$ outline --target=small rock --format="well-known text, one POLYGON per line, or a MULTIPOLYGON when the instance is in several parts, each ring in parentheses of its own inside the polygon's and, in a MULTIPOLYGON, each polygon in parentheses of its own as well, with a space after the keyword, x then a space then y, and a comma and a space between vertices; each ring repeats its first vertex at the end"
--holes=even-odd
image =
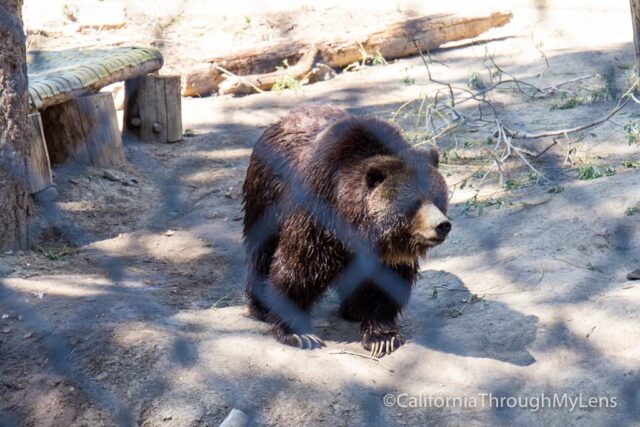
POLYGON ((220 427, 244 427, 249 425, 249 418, 247 414, 240 410, 233 408, 229 414, 223 421, 220 425, 220 427))
POLYGON ((78 185, 76 184, 80 184, 80 182, 78 180, 71 178, 69 180, 70 183, 78 185))
POLYGON ((123 181, 122 180, 121 185, 126 186, 132 186, 130 185, 132 184, 127 181, 123 181))
POLYGON ((10 316, 10 315, 5 313, 4 315, 3 313, 1 318, 4 320, 4 319, 8 319, 10 316))
POLYGON ((24 316, 22 315, 18 315, 18 320, 22 321, 24 318, 24 316))
POLYGON ((3 328, 2 331, 3 333, 7 334, 11 332, 11 328, 3 328))
POLYGON ((240 197, 240 190, 236 189, 233 188, 235 187, 229 187, 227 191, 225 192, 224 197, 231 199, 236 199, 239 195, 240 197))
POLYGON ((640 268, 639 268, 627 274, 627 279, 630 280, 640 280, 640 268))
POLYGON ((164 411, 161 416, 163 421, 167 421, 172 419, 172 413, 169 411, 164 411))
POLYGON ((32 332, 28 332, 23 335, 24 340, 25 339, 27 339, 32 337, 34 333, 32 332))
POLYGON ((171 230, 167 230, 165 233, 166 236, 173 236, 175 233, 175 231, 171 230))
POLYGON ((132 183, 137 184, 138 184, 138 180, 136 178, 132 178, 130 179, 132 183))
POLYGON ((120 180, 110 171, 105 169, 103 172, 103 177, 108 180, 116 182, 120 180))
POLYGON ((7 251, 3 254, 6 255, 13 255, 14 251, 13 253, 13 250, 8 250, 10 251, 7 251))

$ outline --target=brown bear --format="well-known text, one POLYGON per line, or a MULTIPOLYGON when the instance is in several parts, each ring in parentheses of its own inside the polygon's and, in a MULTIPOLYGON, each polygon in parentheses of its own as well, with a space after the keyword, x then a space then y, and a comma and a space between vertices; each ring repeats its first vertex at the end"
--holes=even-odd
POLYGON ((445 181, 437 169, 439 156, 436 149, 416 149, 406 142, 397 127, 377 118, 351 116, 342 110, 329 106, 306 106, 293 111, 285 118, 267 128, 254 146, 243 187, 244 205, 244 236, 247 266, 246 289, 250 315, 272 324, 275 336, 280 342, 302 348, 316 348, 325 345, 312 331, 309 313, 313 305, 328 288, 335 288, 341 300, 340 313, 344 318, 361 322, 362 346, 378 357, 392 352, 405 342, 396 324, 397 316, 408 301, 411 288, 419 274, 418 261, 430 248, 443 242, 451 229, 451 224, 447 218, 448 193, 445 181))

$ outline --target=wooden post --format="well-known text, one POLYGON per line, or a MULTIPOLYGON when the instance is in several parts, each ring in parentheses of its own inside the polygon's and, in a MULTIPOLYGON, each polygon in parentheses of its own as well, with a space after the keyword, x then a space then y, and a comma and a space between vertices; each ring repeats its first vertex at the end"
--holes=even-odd
POLYGON ((98 167, 118 167, 126 164, 112 93, 102 92, 92 94, 75 98, 63 103, 48 108, 42 111, 42 117, 46 142, 52 164, 60 164, 70 162, 83 165, 92 165, 98 167))
POLYGON ((27 159, 27 178, 29 185, 29 190, 31 194, 36 193, 53 185, 50 163, 48 152, 46 145, 42 122, 40 113, 33 113, 28 116, 28 137, 30 145, 30 153, 27 159))
POLYGON ((130 79, 125 82, 125 90, 123 135, 137 138, 143 141, 152 142, 176 142, 182 139, 181 97, 180 92, 180 76, 168 76, 149 75, 142 77, 130 79))
POLYGON ((630 0, 631 17, 632 21, 633 31, 633 35, 635 48, 636 60, 636 65, 638 68, 639 73, 640 71, 640 0, 630 0))

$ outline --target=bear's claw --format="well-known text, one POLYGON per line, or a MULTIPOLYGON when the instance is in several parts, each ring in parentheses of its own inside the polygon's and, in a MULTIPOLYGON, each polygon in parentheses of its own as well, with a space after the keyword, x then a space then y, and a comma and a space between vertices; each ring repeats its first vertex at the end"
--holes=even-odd
POLYGON ((370 350, 370 356, 378 358, 390 354, 399 348, 405 341, 402 336, 394 334, 385 334, 380 336, 373 336, 368 339, 367 342, 363 342, 363 347, 368 350, 370 350))
POLYGON ((282 338, 281 342, 288 345, 302 349, 314 349, 324 347, 326 346, 322 339, 313 334, 287 334, 282 338))

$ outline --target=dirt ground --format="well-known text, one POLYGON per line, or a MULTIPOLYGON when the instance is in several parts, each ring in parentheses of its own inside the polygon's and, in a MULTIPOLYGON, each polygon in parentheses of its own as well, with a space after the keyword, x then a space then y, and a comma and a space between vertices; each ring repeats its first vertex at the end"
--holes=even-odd
MULTIPOLYGON (((302 102, 333 103, 356 113, 396 119, 409 136, 416 134, 417 101, 395 115, 403 104, 435 89, 420 58, 410 58, 339 75, 336 79, 296 89, 237 98, 227 96, 183 100, 184 128, 192 133, 180 143, 165 145, 125 141, 128 166, 112 172, 119 180, 106 180, 102 169, 55 168, 59 199, 36 208, 34 223, 35 251, 0 254, 0 426, 215 426, 234 408, 242 409, 257 425, 640 425, 640 286, 625 276, 640 265, 640 152, 625 130, 640 113, 633 102, 600 127, 564 137, 532 164, 554 183, 537 182, 516 155, 507 165, 509 188, 498 187, 496 169, 483 180, 476 172, 494 129, 465 127, 437 141, 445 159, 441 168, 452 190, 452 236, 421 265, 423 274, 401 321, 410 343, 378 362, 339 351, 362 353, 356 326, 337 317, 337 296, 330 294, 314 311, 315 327, 328 347, 308 352, 282 346, 270 336, 266 325, 247 318, 242 288, 244 257, 241 244, 241 187, 251 148, 262 129, 302 102), (589 167, 610 168, 607 176, 589 180, 580 175, 589 167), (543 394, 553 401, 540 409, 534 404, 543 394)), ((531 101, 509 85, 490 94, 505 124, 533 131, 561 129, 593 121, 609 112, 625 89, 634 60, 628 1, 496 1, 492 8, 513 10, 513 22, 469 42, 457 42, 431 54, 433 77, 465 86, 472 76, 487 78, 486 52, 505 70, 542 88, 587 76, 569 87, 581 96, 572 106, 558 96, 531 101)), ((37 2, 26 1, 25 18, 30 32, 32 48, 57 48, 155 41, 167 58, 167 72, 174 72, 227 49, 275 40, 348 28, 356 34, 374 23, 392 22, 439 9, 402 2, 367 9, 364 4, 315 6, 301 1, 294 7, 245 2, 209 10, 199 2, 137 2, 122 30, 81 31, 52 13, 38 23, 37 2), (145 6, 156 11, 141 18, 145 6)), ((553 142, 551 138, 518 142, 535 153, 553 142)), ((448 8, 464 11, 470 1, 447 4, 448 8)))

